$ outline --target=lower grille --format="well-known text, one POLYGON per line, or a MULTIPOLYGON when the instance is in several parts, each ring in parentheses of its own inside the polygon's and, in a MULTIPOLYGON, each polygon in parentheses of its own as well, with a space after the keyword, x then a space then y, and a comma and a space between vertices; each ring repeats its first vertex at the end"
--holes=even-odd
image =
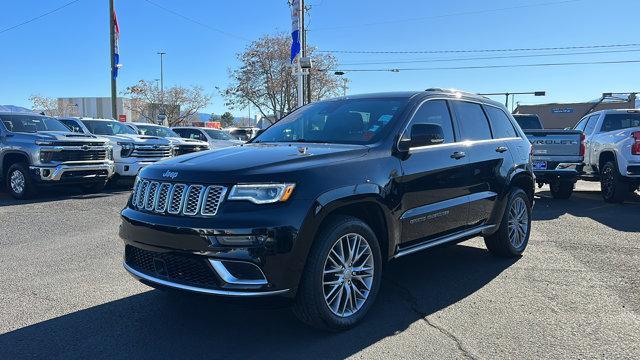
POLYGON ((127 265, 136 270, 153 277, 170 280, 170 281, 187 285, 209 288, 218 288, 219 284, 215 273, 205 258, 174 253, 162 253, 144 250, 128 245, 125 248, 125 261, 127 265))

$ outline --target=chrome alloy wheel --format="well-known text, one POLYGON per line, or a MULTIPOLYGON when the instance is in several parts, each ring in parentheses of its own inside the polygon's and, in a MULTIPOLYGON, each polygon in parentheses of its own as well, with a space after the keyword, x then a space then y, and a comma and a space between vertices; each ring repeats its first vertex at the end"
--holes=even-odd
POLYGON ((374 269, 374 260, 371 248, 367 240, 361 235, 354 233, 349 233, 339 238, 332 247, 325 261, 323 273, 323 292, 326 303, 332 313, 340 317, 347 317, 356 313, 365 303, 369 295, 373 283, 374 269))
POLYGON ((11 173, 10 180, 10 185, 13 192, 17 194, 21 194, 24 192, 25 188, 25 179, 24 175, 21 171, 17 170, 16 170, 11 173))
POLYGON ((510 206, 508 218, 508 233, 510 242, 514 248, 519 249, 525 241, 528 232, 529 222, 529 216, 525 201, 522 197, 516 197, 510 206))

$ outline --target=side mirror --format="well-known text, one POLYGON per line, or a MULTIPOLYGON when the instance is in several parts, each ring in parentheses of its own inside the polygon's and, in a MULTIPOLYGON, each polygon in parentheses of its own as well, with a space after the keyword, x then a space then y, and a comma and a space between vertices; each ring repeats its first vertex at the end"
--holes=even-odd
POLYGON ((414 124, 411 128, 411 134, 410 147, 417 147, 435 145, 444 143, 444 135, 443 130, 441 126, 436 124, 414 124))

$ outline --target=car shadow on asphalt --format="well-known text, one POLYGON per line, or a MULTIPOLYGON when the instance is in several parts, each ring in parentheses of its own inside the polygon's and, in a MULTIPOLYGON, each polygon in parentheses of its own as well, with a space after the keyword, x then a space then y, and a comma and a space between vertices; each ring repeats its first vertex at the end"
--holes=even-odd
POLYGON ((630 232, 640 232, 640 196, 637 192, 630 195, 623 204, 616 204, 606 203, 602 198, 600 191, 574 191, 573 195, 568 199, 553 199, 549 191, 542 191, 536 192, 536 201, 533 213, 533 221, 540 221, 556 219, 566 214, 578 217, 583 217, 590 218, 604 225, 619 231, 630 232))
POLYGON ((0 358, 12 359, 25 357, 62 358, 241 358, 270 357, 275 359, 346 358, 384 339, 400 333, 416 322, 424 321, 424 326, 430 326, 423 318, 454 304, 480 289, 518 260, 494 258, 484 249, 459 244, 436 249, 430 252, 418 253, 388 264, 378 299, 368 316, 357 328, 341 333, 327 333, 309 328, 297 321, 286 304, 279 302, 231 302, 209 297, 193 296, 177 296, 153 290, 72 313, 0 335, 0 358))
POLYGON ((107 197, 117 194, 127 193, 131 191, 132 184, 125 182, 120 182, 116 183, 111 183, 102 191, 94 193, 86 193, 78 186, 57 186, 40 189, 36 196, 30 199, 22 200, 13 199, 4 188, 0 189, 0 207, 5 206, 15 206, 42 203, 47 203, 72 199, 85 200, 107 197))

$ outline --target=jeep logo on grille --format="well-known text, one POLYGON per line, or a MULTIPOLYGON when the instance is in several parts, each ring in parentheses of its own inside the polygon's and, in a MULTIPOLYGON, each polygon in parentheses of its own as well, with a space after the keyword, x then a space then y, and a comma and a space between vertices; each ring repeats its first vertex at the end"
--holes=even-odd
POLYGON ((162 175, 163 177, 168 178, 174 179, 178 176, 178 172, 167 170, 162 175))

